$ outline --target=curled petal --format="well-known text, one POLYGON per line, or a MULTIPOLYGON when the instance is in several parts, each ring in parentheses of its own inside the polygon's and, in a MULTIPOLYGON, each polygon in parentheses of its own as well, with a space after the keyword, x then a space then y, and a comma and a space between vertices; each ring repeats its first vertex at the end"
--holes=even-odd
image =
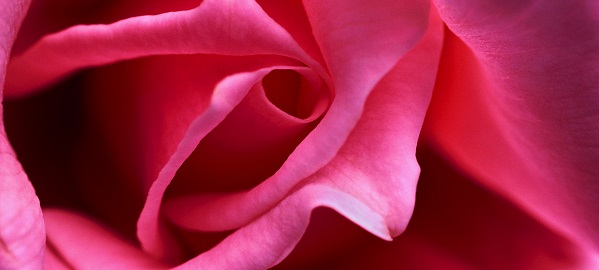
POLYGON ((177 54, 215 54, 238 55, 275 54, 296 58, 319 70, 319 65, 306 54, 283 28, 279 26, 253 1, 222 1, 206 0, 195 9, 129 18, 109 25, 79 25, 45 37, 22 54, 13 58, 8 69, 7 95, 16 96, 32 94, 43 86, 53 82, 81 68, 103 65, 129 59, 152 55, 177 54))
POLYGON ((432 10, 427 33, 412 51, 408 52, 378 84, 368 98, 361 118, 343 146, 332 161, 312 177, 311 181, 329 185, 350 194, 384 217, 392 237, 399 235, 405 228, 410 218, 414 203, 415 189, 420 170, 416 161, 416 146, 425 115, 432 93, 442 44, 443 28, 441 21, 432 10))
POLYGON ((434 150, 424 145, 420 145, 418 151, 418 160, 422 170, 421 177, 418 184, 417 199, 413 215, 406 231, 392 242, 385 242, 365 234, 350 224, 339 219, 330 219, 330 213, 326 216, 314 214, 305 235, 287 259, 281 263, 281 269, 293 268, 298 269, 556 269, 597 269, 599 265, 599 255, 584 249, 553 231, 511 202, 475 182, 434 150), (333 240, 345 243, 333 250, 322 250, 333 240))
POLYGON ((311 184, 301 188, 288 197, 266 214, 235 232, 214 248, 181 265, 174 269, 196 269, 201 268, 230 269, 238 268, 249 269, 264 269, 274 266, 285 258, 297 243, 308 225, 311 211, 315 208, 322 206, 333 207, 354 221, 361 223, 366 222, 368 230, 374 234, 390 240, 389 234, 382 217, 354 198, 340 191, 324 186, 311 184))

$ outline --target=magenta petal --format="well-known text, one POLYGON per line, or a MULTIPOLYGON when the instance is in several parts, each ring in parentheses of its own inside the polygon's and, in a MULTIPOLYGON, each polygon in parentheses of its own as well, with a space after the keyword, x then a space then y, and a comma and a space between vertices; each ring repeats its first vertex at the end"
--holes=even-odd
POLYGON ((457 36, 448 39, 435 96, 431 107, 428 133, 456 162, 483 183, 512 200, 547 225, 581 245, 599 252, 599 81, 599 7, 595 0, 571 1, 459 1, 437 0, 437 4, 442 18, 457 36))
MULTIPOLYGON (((44 226, 39 201, 32 186, 18 160, 7 138, 4 126, 1 102, 3 97, 0 93, 0 269, 38 269, 42 267, 44 254, 45 236, 44 226)), ((11 46, 14 40, 16 33, 28 7, 29 1, 9 1, 0 3, 0 34, 0 82, 0 86, 4 86, 5 73, 11 46)))
POLYGON ((103 65, 129 59, 152 55, 177 54, 193 54, 204 53, 209 54, 242 55, 270 54, 283 55, 298 59, 321 72, 319 65, 306 54, 286 31, 278 25, 253 1, 236 1, 234 4, 215 0, 206 0, 195 9, 149 16, 132 17, 109 25, 79 25, 45 37, 22 54, 12 59, 8 72, 7 87, 7 94, 16 96, 30 94, 72 72, 81 68, 103 65))
POLYGON ((49 263, 60 263, 59 261, 76 269, 166 269, 168 267, 158 262, 156 259, 145 253, 140 249, 120 238, 98 224, 79 215, 61 210, 45 209, 44 214, 47 229, 48 243, 55 251, 54 256, 60 255, 60 258, 49 258, 54 261, 49 263))

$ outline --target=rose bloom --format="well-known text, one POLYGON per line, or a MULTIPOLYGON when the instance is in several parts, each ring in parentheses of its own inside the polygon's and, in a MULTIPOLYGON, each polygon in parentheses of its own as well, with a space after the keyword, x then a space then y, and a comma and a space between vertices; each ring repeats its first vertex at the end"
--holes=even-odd
POLYGON ((599 269, 599 3, 595 0, 550 1, 366 0, 221 0, 143 1, 3 0, 0 4, 0 82, 3 87, 0 138, 0 269, 565 269, 599 269))

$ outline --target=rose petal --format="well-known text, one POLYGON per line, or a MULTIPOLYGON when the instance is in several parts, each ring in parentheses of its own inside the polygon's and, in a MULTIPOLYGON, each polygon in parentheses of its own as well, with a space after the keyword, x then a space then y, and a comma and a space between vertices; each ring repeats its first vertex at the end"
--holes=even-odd
POLYGON ((127 242, 101 226, 95 222, 76 214, 62 210, 54 209, 44 209, 44 218, 46 223, 48 242, 61 257, 67 265, 76 269, 165 269, 168 267, 160 263, 149 255, 143 252, 132 244, 127 242))
MULTIPOLYGON (((381 36, 376 41, 365 44, 359 40, 339 40, 337 45, 345 50, 346 56, 334 55, 345 59, 358 59, 352 65, 363 72, 359 74, 339 72, 338 77, 331 79, 338 84, 334 102, 322 121, 295 150, 279 170, 271 177, 250 191, 222 197, 217 200, 211 198, 210 205, 211 211, 207 212, 205 207, 194 213, 195 202, 206 202, 206 196, 183 198, 167 208, 171 209, 179 208, 178 212, 183 213, 189 211, 195 216, 204 216, 205 221, 189 219, 184 223, 188 224, 195 223, 195 225, 216 221, 231 224, 227 225, 220 224, 221 229, 228 229, 246 224, 275 204, 300 181, 305 179, 332 159, 359 118, 366 98, 374 86, 380 79, 414 43, 422 34, 427 22, 421 23, 428 16, 401 18, 394 16, 379 18, 373 11, 357 18, 354 24, 348 23, 354 17, 335 13, 328 16, 311 14, 318 17, 312 19, 308 8, 308 17, 315 21, 313 27, 318 27, 344 20, 348 25, 362 25, 366 19, 372 22, 367 25, 371 34, 381 36), (389 27, 394 29, 395 25, 422 26, 409 34, 399 32, 388 33, 389 27), (361 47, 358 54, 351 50, 361 47), (367 65, 367 61, 374 61, 367 65), (372 71, 368 69, 375 66, 372 71), (374 20, 371 16, 377 16, 374 20)), ((405 7, 391 3, 383 9, 390 9, 399 14, 408 10, 410 14, 427 11, 427 4, 405 7)), ((362 5, 348 6, 348 13, 362 14, 362 5)), ((424 63, 423 70, 435 72, 433 61, 424 63)), ((422 104, 417 113, 411 117, 420 118, 426 104, 422 104)), ((423 49, 434 58, 434 49, 423 49)), ((425 86, 421 97, 426 97, 429 90, 425 86)), ((438 38, 438 34, 431 34, 431 39, 438 38)), ((345 7, 347 3, 339 3, 339 7, 345 7)), ((330 40, 325 42, 328 47, 332 45, 330 40)), ((335 38, 324 35, 322 39, 335 38)), ((415 133, 420 127, 415 124, 415 133)), ((435 77, 430 73, 429 79, 435 77)), ((328 29, 322 29, 325 34, 328 29)))
MULTIPOLYGON (((39 202, 34 190, 8 141, 4 127, 2 108, 2 91, 0 88, 0 269, 37 269, 42 267, 43 262, 45 238, 44 227, 39 202)), ((0 6, 0 58, 0 87, 4 85, 5 73, 9 55, 16 33, 28 7, 30 1, 4 1, 0 6)))
POLYGON ((450 1, 438 0, 437 5, 449 28, 473 50, 473 54, 455 36, 449 39, 436 91, 438 95, 431 106, 430 134, 446 152, 477 179, 512 200, 551 227, 582 245, 599 252, 599 165, 599 65, 599 7, 596 1, 477 1, 474 5, 466 1, 450 1))
POLYGON ((9 67, 7 83, 7 94, 13 96, 32 94, 42 86, 47 85, 76 70, 87 67, 103 65, 129 59, 152 55, 167 54, 193 54, 204 53, 236 55, 274 54, 288 56, 298 59, 323 73, 319 65, 306 54, 286 31, 275 23, 254 1, 239 1, 231 2, 207 0, 195 9, 184 11, 166 13, 158 15, 129 18, 109 25, 78 25, 55 34, 46 36, 23 54, 13 58, 9 67), (46 59, 42 63, 38 59, 46 59))

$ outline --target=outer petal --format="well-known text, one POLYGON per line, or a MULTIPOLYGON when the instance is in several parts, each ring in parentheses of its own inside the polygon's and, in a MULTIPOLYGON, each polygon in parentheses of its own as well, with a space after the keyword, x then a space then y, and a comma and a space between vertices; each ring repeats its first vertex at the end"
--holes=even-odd
POLYGON ((274 54, 288 56, 298 59, 320 71, 319 65, 306 54, 286 31, 278 25, 253 1, 223 1, 207 0, 193 10, 166 13, 152 16, 143 16, 130 18, 108 25, 78 25, 55 34, 46 36, 24 53, 12 59, 9 67, 7 85, 7 95, 24 95, 33 93, 43 86, 53 82, 78 69, 112 63, 119 61, 152 55, 167 54, 195 54, 199 53, 237 55, 274 54), (46 59, 42 63, 38 59, 46 59))
POLYGON ((599 123, 599 7, 596 1, 480 1, 438 0, 436 4, 449 29, 465 42, 466 46, 453 36, 448 39, 435 96, 431 107, 428 134, 460 165, 483 183, 509 198, 551 227, 580 244, 599 252, 599 123))
MULTIPOLYGON (((44 227, 39 202, 29 181, 8 141, 4 128, 1 102, 2 97, 0 89, 0 269, 38 269, 42 267, 44 250, 44 227)), ((0 5, 0 86, 4 85, 6 67, 10 50, 18 28, 30 2, 28 1, 3 1, 0 5)))
POLYGON ((96 223, 76 214, 60 210, 44 209, 44 218, 46 223, 49 246, 53 247, 54 251, 49 259, 48 264, 57 265, 65 265, 77 269, 165 269, 168 267, 160 263, 137 247, 132 244, 125 241, 96 223))

